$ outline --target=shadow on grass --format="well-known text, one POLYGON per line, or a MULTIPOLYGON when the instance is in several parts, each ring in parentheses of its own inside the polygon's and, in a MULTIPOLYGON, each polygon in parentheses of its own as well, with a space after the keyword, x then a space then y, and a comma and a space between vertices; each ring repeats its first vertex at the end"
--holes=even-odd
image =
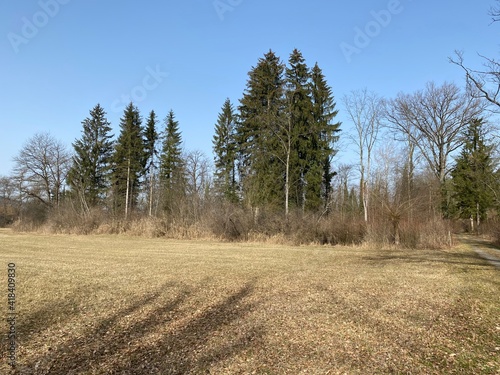
POLYGON ((168 296, 168 287, 173 285, 165 285, 149 296, 140 299, 99 322, 82 337, 72 337, 45 355, 32 359, 30 363, 22 363, 14 373, 47 374, 78 374, 82 373, 105 374, 169 374, 202 373, 215 364, 248 349, 259 341, 264 333, 261 327, 252 327, 245 329, 243 325, 237 327, 237 332, 227 326, 237 323, 255 308, 254 304, 244 300, 253 293, 253 283, 248 283, 213 306, 193 306, 203 311, 188 320, 182 312, 183 305, 189 302, 192 293, 186 286, 176 293, 176 297, 165 301, 163 297, 168 296), (132 315, 139 316, 144 308, 150 308, 141 318, 128 321, 132 315))
POLYGON ((428 252, 416 251, 408 251, 406 252, 398 252, 396 253, 392 252, 385 254, 381 254, 373 256, 366 256, 362 257, 363 260, 381 264, 390 262, 411 263, 436 263, 451 264, 467 266, 474 266, 478 267, 491 268, 491 266, 488 262, 472 251, 467 253, 451 253, 449 252, 436 254, 432 254, 428 252))
POLYGON ((33 337, 39 334, 57 324, 64 324, 80 313, 78 306, 81 299, 81 295, 68 295, 64 299, 52 301, 41 306, 27 314, 20 313, 20 317, 17 322, 17 331, 22 344, 25 345, 29 343, 33 337), (57 310, 57 314, 53 313, 57 310))

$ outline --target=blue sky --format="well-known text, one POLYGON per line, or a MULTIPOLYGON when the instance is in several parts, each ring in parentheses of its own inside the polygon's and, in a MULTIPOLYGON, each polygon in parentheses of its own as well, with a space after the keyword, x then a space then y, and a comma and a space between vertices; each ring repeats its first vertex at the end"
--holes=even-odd
MULTIPOLYGON (((309 65, 319 64, 333 90, 337 103, 344 133, 350 132, 350 125, 342 109, 341 98, 353 90, 366 88, 384 97, 393 97, 400 91, 410 93, 423 88, 428 81, 464 83, 463 73, 447 61, 455 50, 464 50, 467 65, 480 68, 481 61, 476 54, 498 57, 500 24, 491 24, 488 10, 495 0, 460 1, 400 0, 353 1, 341 0, 278 1, 250 0, 115 1, 93 0, 26 0, 22 1, 3 1, 0 6, 0 58, 3 68, 0 72, 0 129, 0 175, 10 174, 13 159, 27 139, 38 132, 47 131, 68 145, 81 135, 81 122, 98 102, 105 108, 116 135, 119 131, 119 120, 127 100, 133 99, 145 118, 153 108, 162 120, 172 108, 179 122, 186 150, 202 150, 211 158, 213 128, 224 100, 229 97, 236 105, 244 92, 248 72, 270 48, 286 61, 293 48, 301 50, 309 65)), ((349 162, 349 147, 344 145, 338 162, 349 162)))

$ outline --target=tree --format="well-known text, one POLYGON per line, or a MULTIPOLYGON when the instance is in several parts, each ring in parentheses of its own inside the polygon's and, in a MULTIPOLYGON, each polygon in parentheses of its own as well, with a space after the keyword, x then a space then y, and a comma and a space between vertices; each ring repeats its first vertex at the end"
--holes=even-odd
POLYGON ((322 186, 321 190, 325 204, 329 200, 331 191, 332 179, 335 174, 332 170, 332 159, 336 153, 334 145, 339 139, 338 134, 340 128, 341 122, 333 122, 338 113, 331 88, 328 85, 322 71, 316 63, 311 72, 311 91, 313 107, 312 112, 313 120, 319 134, 319 143, 318 147, 319 151, 318 157, 322 166, 322 186))
POLYGON ((172 214, 176 204, 185 192, 185 164, 182 155, 182 140, 178 121, 176 121, 174 112, 171 109, 165 120, 165 130, 160 159, 160 184, 162 188, 164 196, 164 208, 168 213, 172 214))
POLYGON ((186 180, 186 192, 192 216, 195 220, 199 220, 199 213, 203 206, 204 200, 209 191, 210 186, 209 173, 209 161, 205 154, 198 150, 187 152, 184 158, 185 162, 186 180))
POLYGON ((21 193, 28 199, 34 199, 40 202, 48 208, 59 206, 63 195, 63 191, 67 174, 70 167, 71 156, 64 144, 57 140, 48 133, 37 133, 27 141, 18 154, 14 159, 14 178, 18 182, 21 193))
POLYGON ((360 184, 360 199, 362 204, 365 222, 368 222, 369 196, 370 197, 368 180, 370 176, 373 150, 376 143, 381 126, 381 99, 376 95, 365 90, 353 91, 348 95, 344 96, 343 101, 349 118, 355 126, 355 135, 352 137, 358 148, 359 158, 360 184))
POLYGON ((486 144, 485 136, 484 124, 482 119, 474 119, 470 122, 465 134, 465 142, 461 152, 451 173, 452 179, 453 192, 452 196, 458 211, 459 218, 470 219, 472 232, 474 229, 474 219, 477 226, 486 218, 488 209, 493 207, 495 190, 498 184, 492 154, 493 146, 486 144))
POLYGON ((286 85, 286 110, 288 118, 285 136, 287 144, 286 150, 287 154, 286 171, 286 190, 288 195, 289 185, 291 185, 291 196, 297 207, 301 207, 304 212, 307 203, 311 202, 310 207, 316 206, 320 194, 317 194, 321 186, 321 171, 317 154, 319 143, 319 133, 314 125, 312 114, 313 110, 311 95, 310 73, 301 52, 295 49, 289 57, 289 64, 285 71, 286 85))
POLYGON ((106 117, 106 112, 98 103, 90 112, 90 116, 82 121, 82 133, 81 138, 76 140, 73 144, 74 154, 71 167, 68 174, 68 183, 78 197, 84 212, 88 212, 90 208, 102 203, 104 200, 109 188, 109 178, 111 167, 111 161, 113 150, 113 145, 110 124, 106 117))
POLYGON ((484 108, 479 100, 464 93, 454 84, 448 83, 438 86, 431 82, 426 85, 426 89, 412 94, 400 94, 394 99, 389 101, 385 116, 393 129, 408 138, 411 144, 416 146, 441 185, 444 186, 445 179, 451 168, 449 161, 451 154, 462 146, 463 142, 461 132, 472 120, 480 115, 484 108))
POLYGON ((257 66, 250 71, 246 89, 239 106, 240 118, 237 128, 238 153, 241 181, 245 198, 250 206, 255 209, 255 217, 258 216, 259 206, 277 206, 283 201, 284 181, 284 155, 277 136, 283 128, 285 121, 284 80, 283 76, 284 66, 274 52, 270 51, 259 59, 257 66))
MULTIPOLYGON (((483 69, 479 70, 470 68, 465 65, 464 60, 463 52, 456 50, 454 58, 449 58, 450 62, 460 67, 465 72, 468 91, 477 98, 482 98, 492 104, 495 109, 494 111, 500 111, 500 61, 494 58, 481 55, 479 55, 483 60, 483 69)), ((500 1, 497 0, 497 5, 491 7, 489 12, 492 18, 492 22, 500 21, 500 1)))
POLYGON ((147 121, 144 135, 146 155, 147 160, 146 165, 146 172, 149 173, 148 183, 149 187, 148 192, 148 197, 149 215, 152 216, 154 188, 154 181, 156 166, 156 162, 155 158, 157 155, 157 144, 159 139, 159 135, 156 129, 157 121, 156 113, 152 110, 147 121))
POLYGON ((120 122, 120 134, 115 146, 115 150, 113 156, 113 170, 112 174, 114 205, 115 211, 123 210, 126 219, 130 211, 136 207, 139 193, 140 183, 140 179, 144 174, 147 156, 143 136, 142 120, 138 109, 131 102, 126 108, 120 122))
POLYGON ((500 111, 500 62, 495 59, 480 55, 484 61, 482 70, 473 69, 464 65, 464 58, 462 52, 457 51, 455 54, 455 58, 450 58, 450 61, 464 70, 466 77, 466 82, 469 93, 476 98, 482 98, 486 100, 494 106, 496 112, 500 111))
POLYGON ((215 126, 215 134, 213 138, 213 145, 215 169, 215 181, 216 189, 227 199, 231 202, 238 202, 236 163, 237 157, 236 150, 235 128, 236 116, 234 108, 230 100, 227 98, 218 117, 217 123, 215 126))

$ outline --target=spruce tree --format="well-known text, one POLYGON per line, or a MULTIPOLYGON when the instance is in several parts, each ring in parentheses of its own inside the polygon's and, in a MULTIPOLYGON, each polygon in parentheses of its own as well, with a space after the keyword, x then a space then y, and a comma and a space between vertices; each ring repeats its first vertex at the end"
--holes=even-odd
POLYGON ((145 141, 146 158, 147 158, 146 170, 148 174, 148 199, 149 215, 152 215, 153 202, 154 184, 156 165, 157 148, 157 144, 159 139, 159 135, 156 129, 157 121, 156 113, 152 110, 147 121, 144 135, 145 141))
POLYGON ((471 121, 468 128, 465 133, 465 142, 462 150, 451 173, 452 179, 452 197, 458 211, 459 217, 470 220, 472 231, 474 228, 474 221, 479 226, 480 222, 486 218, 488 209, 492 208, 494 203, 494 193, 497 189, 497 181, 495 167, 492 157, 493 146, 486 144, 482 118, 471 121))
POLYGON ((274 52, 270 51, 259 59, 257 66, 250 71, 245 92, 239 104, 240 118, 237 128, 237 136, 240 172, 242 187, 248 204, 257 209, 262 206, 277 206, 283 202, 284 178, 284 153, 278 136, 285 125, 286 118, 284 110, 285 106, 284 93, 284 65, 274 52))
POLYGON ((182 140, 178 121, 176 121, 174 112, 171 110, 165 119, 165 130, 160 159, 160 180, 163 193, 163 198, 164 208, 169 214, 173 213, 175 207, 184 195, 185 191, 185 174, 184 161, 182 157, 182 140))
POLYGON ((82 133, 81 138, 76 140, 73 144, 74 151, 73 162, 67 178, 70 186, 77 196, 84 211, 88 212, 91 208, 103 203, 109 188, 109 180, 111 168, 111 159, 113 151, 113 144, 110 123, 106 117, 106 111, 98 104, 88 113, 91 115, 82 121, 82 133))
POLYGON ((113 157, 113 194, 115 211, 119 212, 123 210, 125 217, 136 207, 138 198, 140 191, 140 178, 144 175, 147 158, 143 136, 142 120, 138 109, 131 102, 126 108, 120 122, 120 134, 117 140, 113 157))
POLYGON ((308 209, 317 206, 320 193, 321 181, 321 172, 317 158, 317 150, 319 143, 318 134, 314 126, 312 115, 312 106, 311 93, 309 81, 310 73, 301 52, 296 49, 289 56, 289 64, 286 70, 286 81, 287 113, 293 140, 292 146, 293 150, 290 165, 290 176, 292 199, 296 205, 304 210, 307 202, 308 209))
POLYGON ((336 105, 333 97, 332 90, 328 84, 321 69, 316 62, 311 72, 311 90, 313 106, 312 113, 315 131, 318 135, 318 141, 317 158, 322 168, 321 193, 325 206, 331 193, 331 187, 332 179, 335 174, 332 169, 331 162, 337 151, 334 146, 337 141, 341 123, 334 120, 339 111, 335 109, 336 105))
POLYGON ((215 171, 215 182, 216 190, 230 202, 235 202, 238 200, 237 191, 236 168, 236 152, 235 129, 236 114, 233 106, 230 100, 227 98, 218 117, 217 123, 215 126, 215 134, 213 138, 213 143, 215 171))

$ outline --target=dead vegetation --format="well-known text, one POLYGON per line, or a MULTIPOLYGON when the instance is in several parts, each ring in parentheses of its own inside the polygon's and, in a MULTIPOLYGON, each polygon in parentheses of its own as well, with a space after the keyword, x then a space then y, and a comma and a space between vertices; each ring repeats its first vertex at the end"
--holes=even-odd
MULTIPOLYGON (((23 374, 381 374, 498 374, 500 370, 500 304, 498 297, 500 278, 498 271, 480 258, 466 245, 444 250, 410 251, 392 248, 303 246, 197 241, 183 241, 107 235, 84 236, 22 234, 0 229, 0 263, 15 262, 18 271, 17 326, 19 341, 17 369, 9 370, 3 352, 0 373, 23 374)), ((0 311, 6 312, 6 297, 0 311)))

